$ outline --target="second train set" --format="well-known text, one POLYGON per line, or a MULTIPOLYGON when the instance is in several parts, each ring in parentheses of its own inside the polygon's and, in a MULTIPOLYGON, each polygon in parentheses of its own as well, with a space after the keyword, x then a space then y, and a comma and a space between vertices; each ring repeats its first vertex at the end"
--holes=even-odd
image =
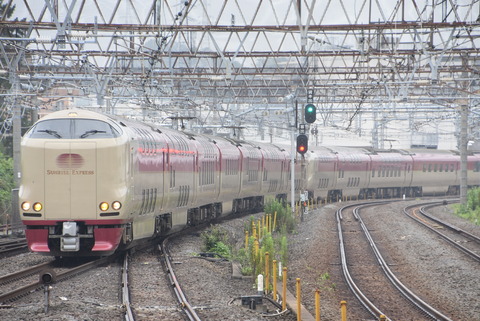
MULTIPOLYGON (((147 238, 211 220, 216 217, 233 213, 261 211, 267 198, 286 199, 290 197, 291 171, 291 156, 289 151, 272 144, 248 142, 178 131, 79 109, 54 112, 40 119, 24 136, 22 143, 21 185, 19 190, 20 216, 26 227, 26 237, 31 251, 56 256, 96 256, 109 255, 119 248, 127 248, 137 240, 147 238)), ((305 177, 303 189, 308 191, 309 198, 319 200, 338 200, 344 198, 368 198, 457 194, 460 186, 460 158, 458 152, 430 150, 374 150, 370 148, 336 147, 315 147, 306 152, 304 163, 296 156, 296 190, 300 185, 300 177, 305 177)), ((470 185, 480 181, 480 153, 468 156, 468 177, 470 185)))

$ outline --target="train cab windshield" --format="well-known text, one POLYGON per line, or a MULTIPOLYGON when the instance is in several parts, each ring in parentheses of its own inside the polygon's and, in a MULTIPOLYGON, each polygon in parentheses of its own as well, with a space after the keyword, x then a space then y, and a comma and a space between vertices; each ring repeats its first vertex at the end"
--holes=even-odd
POLYGON ((120 136, 120 130, 103 121, 88 119, 52 119, 39 122, 27 133, 27 137, 31 138, 52 139, 87 139, 110 138, 115 138, 120 136))

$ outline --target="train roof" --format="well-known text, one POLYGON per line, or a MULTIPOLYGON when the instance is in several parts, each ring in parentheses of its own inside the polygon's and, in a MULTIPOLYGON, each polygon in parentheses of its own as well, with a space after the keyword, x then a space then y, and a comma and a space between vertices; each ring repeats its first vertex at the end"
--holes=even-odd
POLYGON ((104 114, 87 110, 75 108, 76 109, 68 109, 57 111, 47 114, 39 120, 44 120, 62 118, 91 118, 103 120, 107 121, 108 120, 112 120, 112 117, 109 116, 104 114))

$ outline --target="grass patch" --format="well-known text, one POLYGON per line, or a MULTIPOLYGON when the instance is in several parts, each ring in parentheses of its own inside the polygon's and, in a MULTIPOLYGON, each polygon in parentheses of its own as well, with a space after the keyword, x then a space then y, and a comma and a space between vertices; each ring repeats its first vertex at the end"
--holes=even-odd
POLYGON ((453 204, 452 207, 454 211, 455 215, 456 215, 469 221, 476 225, 480 225, 480 188, 473 188, 468 191, 467 196, 467 205, 461 204, 453 204))

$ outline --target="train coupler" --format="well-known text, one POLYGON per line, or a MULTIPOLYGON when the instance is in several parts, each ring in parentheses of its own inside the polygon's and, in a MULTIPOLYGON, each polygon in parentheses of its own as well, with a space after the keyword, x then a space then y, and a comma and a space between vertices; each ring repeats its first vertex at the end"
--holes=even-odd
POLYGON ((79 251, 80 249, 80 239, 77 233, 77 223, 75 222, 63 222, 62 230, 61 243, 61 251, 79 251))

